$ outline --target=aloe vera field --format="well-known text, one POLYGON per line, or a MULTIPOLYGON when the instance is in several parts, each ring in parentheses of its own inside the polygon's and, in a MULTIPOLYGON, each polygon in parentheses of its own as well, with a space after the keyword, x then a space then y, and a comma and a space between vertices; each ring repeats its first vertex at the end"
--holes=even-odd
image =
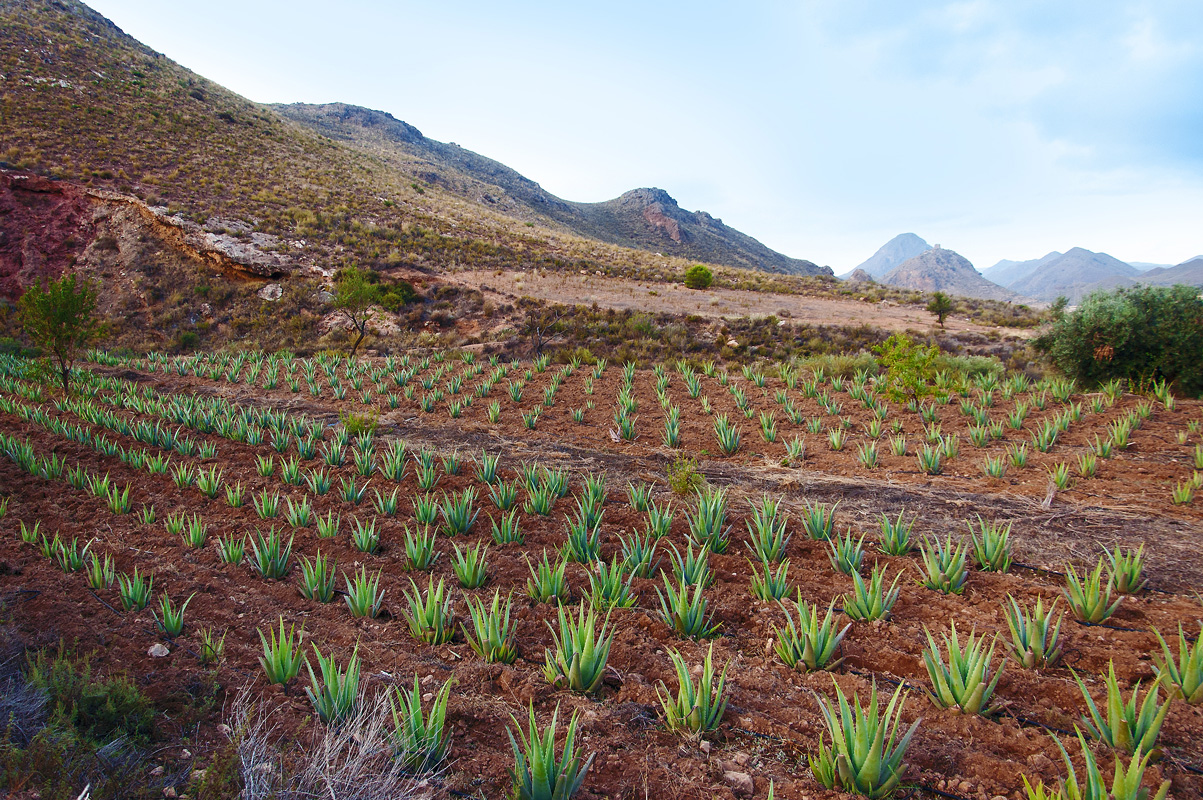
POLYGON ((67 398, 30 360, 0 356, 0 557, 6 622, 29 644, 87 653, 95 675, 125 675, 155 703, 153 758, 132 768, 169 797, 288 796, 294 768, 349 729, 363 763, 340 774, 369 788, 387 776, 392 797, 795 798, 915 796, 961 799, 1203 797, 1203 603, 1203 401, 1176 397, 1162 384, 1137 392, 1118 381, 1087 392, 1069 380, 990 371, 938 374, 926 392, 901 392, 882 374, 802 364, 633 363, 522 361, 451 349, 386 357, 241 353, 127 356, 91 351, 67 398))

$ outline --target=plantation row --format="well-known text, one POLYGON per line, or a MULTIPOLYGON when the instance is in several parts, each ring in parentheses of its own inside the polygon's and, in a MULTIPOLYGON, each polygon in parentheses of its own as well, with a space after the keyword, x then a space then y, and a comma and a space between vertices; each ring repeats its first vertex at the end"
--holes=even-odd
MULTIPOLYGON (((1054 378, 1033 386, 1022 374, 1003 379, 986 371, 970 380, 944 374, 936 375, 932 401, 906 400, 904 415, 891 418, 887 395, 898 395, 886 376, 861 373, 851 380, 816 373, 804 380, 788 365, 779 365, 773 387, 763 373, 744 367, 750 391, 708 363, 701 374, 685 361, 675 366, 686 388, 686 397, 673 396, 672 379, 662 364, 652 367, 654 397, 662 415, 661 443, 667 448, 691 447, 704 456, 712 449, 727 457, 747 451, 747 436, 736 420, 740 415, 758 422, 761 444, 785 464, 804 464, 809 450, 804 434, 819 436, 824 451, 854 453, 858 467, 870 471, 883 467, 940 476, 962 454, 962 435, 983 456, 972 469, 981 476, 997 481, 1033 465, 1032 453, 1051 453, 1071 426, 1095 414, 1108 418, 1089 425, 1098 432, 1072 460, 1042 460, 1048 483, 1061 492, 1098 474, 1099 466, 1134 445, 1134 435, 1155 412, 1151 401, 1140 401, 1121 414, 1107 414, 1121 395, 1121 383, 1112 381, 1102 392, 1075 402, 1073 382, 1054 378), (682 424, 682 404, 696 403, 714 421, 709 442, 682 424), (730 397, 727 410, 720 410, 702 393, 704 379, 730 397), (862 407, 859 425, 837 397, 843 392, 862 407), (963 425, 940 411, 958 396, 963 425), (781 431, 783 423, 798 431, 791 437, 781 431), (766 406, 749 399, 758 389, 766 406), (1049 406, 1049 395, 1060 409, 1049 406)), ((435 360, 388 359, 382 367, 322 358, 311 361, 270 356, 255 362, 310 373, 322 369, 330 380, 338 381, 339 370, 351 383, 401 381, 409 388, 435 360)), ((448 367, 445 362, 419 381, 457 398, 448 419, 457 419, 471 407, 473 398, 487 397, 499 380, 522 367, 518 362, 502 364, 494 357, 494 372, 473 387, 463 382, 484 370, 468 352, 464 355, 472 363, 437 386, 448 367)), ((610 435, 618 442, 641 440, 640 403, 645 391, 635 383, 635 364, 626 364, 617 387, 610 435)), ((160 368, 203 377, 237 381, 244 367, 241 359, 226 357, 206 367, 200 358, 169 360, 162 355, 127 364, 152 371, 160 368)), ((522 427, 533 431, 555 405, 557 392, 580 367, 571 362, 552 374, 542 391, 542 402, 521 413, 522 427)), ((567 412, 585 436, 597 426, 594 383, 606 373, 605 362, 581 371, 586 405, 567 412)), ((1203 480, 1188 469, 1166 491, 1174 504, 1189 504, 1203 480)), ((540 359, 507 386, 516 405, 532 376, 548 372, 548 360, 540 359)), ((1188 419, 1175 435, 1181 447, 1200 434, 1200 421, 1188 419)), ((1170 413, 1179 405, 1164 385, 1156 385, 1153 396, 1170 413)), ((1183 454, 1196 471, 1203 470, 1203 444, 1197 442, 1183 454)), ((502 421, 501 401, 491 401, 485 416, 492 425, 502 421)), ((299 455, 311 454, 317 445, 313 436, 296 444, 299 455)), ((436 402, 427 396, 411 408, 433 414, 436 402)), ((258 379, 258 368, 246 368, 248 378, 258 379)), ((284 441, 272 443, 283 453, 284 441)))
MULTIPOLYGON (((532 599, 557 606, 542 673, 551 685, 583 692, 598 690, 615 630, 608 615, 640 602, 632 582, 652 576, 672 526, 672 509, 656 504, 647 485, 630 484, 629 509, 647 515, 644 531, 603 549, 602 514, 608 500, 603 476, 586 476, 560 542, 561 556, 535 562, 526 589, 532 599), (573 561, 582 564, 590 586, 577 615, 564 611, 566 567, 573 561)), ((865 538, 835 532, 834 507, 809 503, 801 525, 810 540, 822 543, 833 569, 852 578, 852 592, 823 606, 798 598, 781 606, 782 623, 773 622, 774 650, 781 663, 800 671, 836 669, 849 625, 838 631, 834 615, 842 612, 854 620, 889 619, 899 595, 900 570, 891 581, 886 567, 876 566, 864 578, 865 538)), ((660 570, 659 619, 679 637, 708 638, 719 631, 706 595, 715 578, 710 556, 727 553, 732 541, 725 493, 706 487, 686 513, 688 532, 681 548, 667 540, 671 570, 660 570)), ((1087 709, 1091 735, 1128 754, 1138 783, 1170 704, 1157 694, 1162 690, 1198 703, 1203 651, 1180 634, 1176 654, 1163 639, 1159 679, 1137 711, 1138 686, 1131 694, 1132 719, 1116 718, 1111 708, 1124 698, 1113 676, 1108 680, 1108 713, 1087 709)), ((965 713, 988 713, 1002 671, 985 636, 961 639, 952 625, 938 638, 930 634, 924 656, 930 697, 939 707, 954 707, 965 713)), ((1009 526, 978 520, 969 542, 922 538, 916 568, 928 589, 954 595, 965 591, 970 555, 982 572, 1007 572, 1011 566, 1009 526)), ((813 767, 817 781, 874 796, 893 789, 917 721, 903 737, 887 736, 877 752, 847 741, 817 747, 813 767), (840 762, 860 766, 876 752, 884 765, 880 771, 839 769, 840 762)), ((153 577, 138 571, 117 574, 114 559, 46 535, 20 521, 20 536, 65 571, 83 571, 94 591, 116 589, 126 611, 140 610, 153 600, 153 577)), ((746 520, 745 549, 754 559, 749 590, 762 601, 784 600, 790 593, 786 552, 792 538, 780 502, 765 497, 746 520)), ((668 651, 677 675, 677 695, 661 685, 666 725, 695 732, 718 726, 732 687, 709 656, 696 678, 677 649, 668 651)), ((1143 581, 1141 552, 1115 551, 1084 575, 1068 567, 1065 600, 1077 619, 1099 623, 1116 610, 1118 595, 1139 590, 1143 581)), ((1013 599, 1005 606, 1012 661, 1030 669, 1054 666, 1061 655, 1061 616, 1040 601, 1026 608, 1013 599)), ((511 663, 518 657, 512 599, 496 587, 491 598, 465 595, 471 625, 462 624, 465 639, 483 660, 511 663)), ((424 717, 419 689, 395 695, 399 727, 425 734, 408 743, 398 731, 399 753, 412 769, 432 766, 445 755, 446 736, 440 729, 451 687, 446 683, 424 717)), ((309 695, 321 720, 336 725, 361 706, 358 652, 345 659, 345 669, 314 647, 318 670, 309 669, 309 695)), ((414 640, 437 646, 455 635, 452 596, 431 576, 424 589, 411 581, 404 616, 414 640)), ((248 554, 233 535, 217 539, 220 558, 236 564, 248 556, 255 575, 284 580, 297 570, 291 544, 273 531, 253 536, 248 554)), ((570 492, 567 473, 530 466, 506 485, 493 458, 481 457, 477 470, 492 470, 493 486, 526 484, 526 513, 541 517, 570 492)), ((294 679, 306 662, 296 630, 259 630, 264 674, 275 683, 294 679)), ((879 714, 875 698, 865 710, 858 701, 849 706, 837 684, 835 700, 822 706, 832 726, 828 737, 865 735, 871 745, 879 714)), ((80 468, 8 436, 2 451, 26 472, 76 483, 80 468)), ((329 602, 335 597, 336 565, 320 552, 300 558, 299 592, 310 601, 329 602)), ((373 617, 383 604, 380 569, 372 576, 365 565, 345 580, 345 603, 354 616, 373 617)), ((448 493, 439 509, 444 534, 467 534, 476 522, 475 491, 448 493)), ((467 589, 480 587, 488 579, 487 550, 480 542, 461 550, 453 541, 455 578, 467 589)), ((879 546, 884 554, 903 558, 914 546, 913 523, 900 516, 882 519, 879 546)), ((421 571, 433 565, 436 537, 428 527, 406 534, 404 567, 421 571)), ((163 593, 155 616, 165 637, 180 635, 190 598, 175 601, 163 593)), ((206 542, 203 520, 178 513, 167 516, 166 531, 190 544, 206 542)), ((109 502, 115 488, 94 471, 83 475, 81 488, 104 497, 116 515, 132 512, 128 486, 117 504, 109 502)), ((497 544, 522 541, 514 493, 508 514, 493 524, 497 544)), ((380 552, 374 523, 353 522, 351 540, 362 553, 380 552)), ((198 633, 203 660, 221 659, 225 636, 203 627, 198 633)), ((879 723, 896 732, 901 695, 895 694, 879 723)), ((518 772, 540 757, 515 747, 518 772)), ((582 777, 589 763, 565 745, 578 766, 569 783, 582 777)), ((154 507, 142 507, 142 524, 155 525, 154 507)), ((538 735, 532 711, 528 738, 538 735)))

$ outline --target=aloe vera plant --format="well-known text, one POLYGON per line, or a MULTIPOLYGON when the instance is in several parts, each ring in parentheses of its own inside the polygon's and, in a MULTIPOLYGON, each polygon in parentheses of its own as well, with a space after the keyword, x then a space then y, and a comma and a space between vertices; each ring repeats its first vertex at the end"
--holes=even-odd
POLYGON ((454 554, 452 562, 453 570, 462 588, 470 589, 478 588, 484 584, 487 579, 487 563, 486 559, 488 548, 480 544, 473 547, 465 547, 462 551, 457 544, 453 544, 454 554))
POLYGON ((750 579, 750 589, 753 596, 764 602, 779 600, 789 592, 789 582, 788 578, 789 560, 787 559, 780 563, 774 571, 768 562, 763 562, 764 570, 763 575, 759 570, 756 565, 749 562, 752 572, 750 579))
POLYGON ((169 638, 174 638, 180 635, 183 629, 185 612, 196 593, 189 596, 181 605, 177 606, 165 592, 161 597, 159 613, 152 613, 155 619, 156 626, 160 632, 169 638))
POLYGON ((299 634, 293 625, 285 633, 283 617, 280 617, 278 637, 274 629, 269 628, 269 636, 265 636, 262 630, 258 630, 264 654, 260 657, 260 663, 270 684, 286 684, 298 674, 302 663, 307 662, 300 648, 300 642, 304 635, 303 627, 299 634))
POLYGON ((851 626, 851 622, 837 632, 834 623, 834 601, 830 603, 821 622, 819 618, 819 607, 803 600, 799 590, 794 610, 786 603, 780 604, 786 616, 786 625, 783 629, 774 625, 775 649, 778 656, 787 667, 800 671, 833 670, 842 663, 843 658, 831 660, 851 626), (794 611, 798 616, 795 624, 794 611))
POLYGON ((560 602, 567 598, 568 590, 565 575, 568 560, 562 557, 554 567, 549 561, 546 549, 544 550, 541 561, 533 565, 527 560, 530 576, 527 583, 528 595, 538 602, 548 603, 554 601, 560 602))
POLYGON ((853 540, 851 528, 841 537, 834 537, 828 540, 829 551, 828 555, 834 569, 844 574, 850 575, 859 570, 864 558, 863 535, 857 540, 853 540))
POLYGON ((702 663, 696 683, 682 654, 673 648, 668 651, 673 663, 678 683, 678 690, 675 698, 663 681, 658 683, 656 690, 670 730, 687 732, 695 735, 716 729, 721 721, 729 700, 726 690, 728 664, 716 678, 712 642, 702 663))
POLYGON ((149 602, 153 591, 153 576, 142 576, 136 566, 132 574, 121 573, 117 576, 120 601, 124 611, 143 610, 149 602))
POLYGON ((875 565, 871 572, 868 584, 858 572, 852 573, 853 591, 844 595, 842 602, 845 613, 851 618, 858 621, 874 621, 880 619, 888 619, 900 593, 898 586, 902 573, 897 574, 888 589, 885 584, 885 568, 875 565))
POLYGON ((557 607, 558 631, 547 622, 553 637, 553 647, 548 649, 545 656, 544 677, 553 686, 567 688, 574 691, 589 693, 596 691, 604 674, 614 633, 610 628, 608 614, 598 628, 597 610, 582 604, 577 620, 567 613, 561 604, 557 607))
POLYGON ((95 591, 99 591, 109 588, 116 579, 115 563, 112 556, 107 553, 101 558, 92 552, 90 562, 86 575, 89 587, 95 591))
POLYGON ((298 589, 301 595, 307 599, 323 603, 328 603, 333 599, 336 587, 336 574, 337 562, 323 555, 320 550, 316 554, 314 560, 310 561, 308 557, 302 556, 301 563, 302 576, 298 589))
POLYGON ((854 697, 854 704, 850 705, 839 685, 835 683, 836 700, 834 704, 820 696, 819 702, 831 741, 831 747, 826 746, 824 734, 820 735, 817 753, 808 757, 810 768, 816 780, 827 789, 839 788, 875 800, 890 796, 899 786, 906 767, 903 760, 911 739, 918 728, 921 720, 916 720, 900 737, 902 686, 898 687, 883 711, 879 713, 879 700, 875 682, 872 686, 869 703, 863 708, 858 695, 854 697))
POLYGON ((630 577, 626 560, 617 555, 608 565, 600 559, 591 566, 589 572, 590 589, 588 595, 590 604, 597 609, 606 610, 613 608, 628 608, 634 606, 637 598, 631 594, 630 577))
POLYGON ((991 679, 991 669, 997 638, 991 640, 989 650, 985 649, 985 636, 977 638, 972 630, 962 648, 954 621, 949 634, 943 634, 943 648, 948 657, 946 664, 939 646, 929 630, 925 630, 928 644, 923 653, 923 660, 933 688, 925 690, 934 704, 941 708, 952 709, 965 714, 991 714, 990 701, 1003 671, 1001 665, 991 679))
POLYGON ((353 650, 345 671, 340 670, 333 655, 325 656, 315 644, 313 650, 319 666, 320 680, 307 660, 306 665, 311 683, 305 690, 320 720, 327 725, 336 725, 354 715, 359 702, 360 664, 357 647, 353 650))
POLYGON ((1172 696, 1179 697, 1189 704, 1194 705, 1203 703, 1203 645, 1199 644, 1203 636, 1198 637, 1192 645, 1188 640, 1181 625, 1179 625, 1178 650, 1178 658, 1174 658, 1166 641, 1158 630, 1153 629, 1162 649, 1162 657, 1154 661, 1154 668, 1162 685, 1166 687, 1172 696))
POLYGON ((922 575, 920 583, 928 588, 947 594, 962 594, 968 575, 966 565, 967 549, 963 541, 953 547, 951 533, 943 544, 938 538, 932 539, 924 538, 920 550, 926 573, 922 575))
POLYGON ((694 513, 687 515, 691 540, 706 547, 710 552, 720 554, 725 553, 728 545, 731 527, 726 525, 727 513, 727 497, 725 491, 704 486, 697 493, 697 504, 694 513))
POLYGON ((703 585, 699 583, 693 585, 691 594, 690 585, 681 580, 675 588, 669 580, 668 576, 662 573, 662 579, 665 590, 662 594, 658 586, 656 590, 661 606, 661 617, 678 635, 693 638, 704 638, 715 634, 721 625, 711 624, 712 618, 707 615, 708 600, 703 595, 703 585))
POLYGON ((419 774, 428 772, 438 767, 446 757, 450 736, 445 730, 446 709, 453 681, 449 680, 435 693, 428 712, 424 713, 422 707, 423 692, 416 674, 412 691, 396 687, 389 700, 393 721, 391 736, 398 757, 407 769, 419 774))
POLYGON ((1012 562, 1010 541, 1011 523, 1006 523, 988 522, 978 515, 976 528, 973 523, 967 523, 970 532, 974 553, 979 569, 986 571, 1005 573, 1009 570, 1012 562))
MULTIPOLYGON (((1031 800, 1149 800, 1149 791, 1142 785, 1144 773, 1154 752, 1140 753, 1132 757, 1127 767, 1116 757, 1113 777, 1110 787, 1104 778, 1092 749, 1079 728, 1076 732, 1081 749, 1083 764, 1083 781, 1079 783, 1079 778, 1069 754, 1056 736, 1052 737, 1061 753, 1067 774, 1066 778, 1059 781, 1059 788, 1048 790, 1041 781, 1033 787, 1025 774, 1023 778, 1027 797, 1031 800)), ((1164 800, 1171 785, 1169 780, 1163 782, 1154 795, 1152 800, 1164 800)))
POLYGON ((272 579, 283 579, 289 571, 293 540, 292 536, 287 544, 283 543, 281 535, 277 533, 273 525, 266 536, 256 529, 255 537, 251 539, 251 565, 263 578, 272 579))
POLYGON ((353 579, 343 575, 346 587, 346 591, 344 599, 353 617, 361 618, 374 618, 378 616, 383 603, 384 591, 380 587, 381 574, 379 570, 374 576, 368 577, 366 566, 361 565, 359 571, 353 579))
POLYGON ((1030 611, 1022 609, 1014 598, 1008 595, 1008 604, 1003 607, 1011 637, 1010 655, 1026 669, 1051 667, 1057 664, 1062 654, 1060 635, 1063 614, 1053 619, 1056 601, 1045 611, 1042 598, 1037 598, 1036 604, 1030 611))
POLYGON ((1071 671, 1087 705, 1089 715, 1081 718, 1091 737, 1101 740, 1110 747, 1130 754, 1153 752, 1162 725, 1170 707, 1170 702, 1159 703, 1160 678, 1156 679, 1139 707, 1140 681, 1133 687, 1131 696, 1126 702, 1116 679, 1114 661, 1110 661, 1108 674, 1104 680, 1107 695, 1105 715, 1100 712, 1087 687, 1076 672, 1071 671))
POLYGON ((879 545, 882 552, 888 555, 897 556, 907 555, 913 548, 911 536, 916 517, 904 522, 905 509, 901 509, 895 519, 891 520, 886 514, 882 514, 879 521, 880 527, 879 545))
POLYGON ((774 500, 765 495, 758 504, 753 502, 751 518, 746 522, 749 534, 749 541, 746 545, 762 563, 777 562, 781 561, 791 536, 786 532, 788 516, 780 513, 781 499, 774 500))
POLYGON ((1094 570, 1080 576, 1072 564, 1066 565, 1066 586, 1064 593, 1071 610, 1080 621, 1092 624, 1096 624, 1110 617, 1118 607, 1122 600, 1122 596, 1111 603, 1113 584, 1110 578, 1104 579, 1104 563, 1101 557, 1094 570))
POLYGON ((806 501, 802 522, 804 528, 811 540, 824 541, 830 539, 834 526, 834 517, 835 511, 839 504, 838 502, 830 506, 824 503, 806 501))
POLYGON ((424 594, 411 578, 410 581, 413 592, 403 589, 408 605, 406 616, 411 634, 414 638, 431 645, 440 645, 450 640, 454 634, 452 606, 452 598, 446 593, 443 578, 435 585, 432 575, 428 580, 427 588, 424 594))
POLYGON ((1143 578, 1144 555, 1144 544, 1134 550, 1130 549, 1126 551, 1117 547, 1114 551, 1105 549, 1104 553, 1110 564, 1109 574, 1111 583, 1115 591, 1120 594, 1134 594, 1139 591, 1147 584, 1147 579, 1143 578))
POLYGON ((503 607, 500 600, 500 589, 494 591, 491 607, 486 608, 483 600, 465 594, 465 601, 472 624, 472 631, 461 622, 461 628, 470 647, 488 663, 512 663, 518 655, 516 636, 517 621, 511 621, 512 598, 508 596, 503 607))
POLYGON ((568 724, 560 756, 556 756, 555 744, 559 709, 558 703, 549 725, 540 732, 532 704, 529 708, 528 734, 524 732, 517 720, 511 716, 513 730, 507 729, 516 764, 510 772, 513 782, 512 796, 518 800, 567 800, 575 795, 583 783, 594 757, 583 758, 577 742, 578 715, 574 712, 568 724), (519 735, 515 740, 514 731, 519 735))

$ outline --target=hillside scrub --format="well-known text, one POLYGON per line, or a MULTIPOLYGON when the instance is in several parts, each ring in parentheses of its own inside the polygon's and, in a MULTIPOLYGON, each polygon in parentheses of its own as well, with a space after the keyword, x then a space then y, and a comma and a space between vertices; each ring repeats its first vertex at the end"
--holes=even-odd
POLYGON ((1090 294, 1076 311, 1062 315, 1036 344, 1064 374, 1091 386, 1116 378, 1125 378, 1137 386, 1162 380, 1174 384, 1180 392, 1193 396, 1203 395, 1203 364, 1198 356, 1203 350, 1203 299, 1196 288, 1179 285, 1171 287, 1143 287, 1090 294))

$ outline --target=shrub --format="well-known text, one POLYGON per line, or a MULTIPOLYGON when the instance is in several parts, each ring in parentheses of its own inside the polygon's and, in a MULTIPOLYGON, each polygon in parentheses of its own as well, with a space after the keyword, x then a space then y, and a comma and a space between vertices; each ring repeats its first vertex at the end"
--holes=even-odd
POLYGON ((713 275, 710 269, 701 264, 696 264, 688 269, 685 273, 684 278, 684 285, 689 288, 694 289, 708 289, 713 283, 713 275))
POLYGON ((1195 397, 1203 393, 1203 363, 1194 355, 1203 352, 1203 302, 1196 288, 1181 285, 1170 287, 1145 286, 1090 294, 1076 311, 1061 316, 1046 335, 1035 342, 1064 373, 1084 384, 1100 384, 1114 378, 1125 378, 1138 384, 1161 380, 1177 384, 1179 391, 1195 397))

